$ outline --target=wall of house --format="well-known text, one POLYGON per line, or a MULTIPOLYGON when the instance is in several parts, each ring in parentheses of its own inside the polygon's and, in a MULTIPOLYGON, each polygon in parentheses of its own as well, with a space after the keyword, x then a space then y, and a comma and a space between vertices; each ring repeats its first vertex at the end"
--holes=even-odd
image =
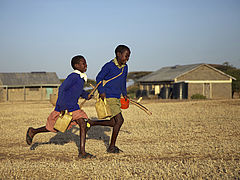
POLYGON ((35 87, 31 88, 25 88, 25 95, 26 93, 25 97, 26 101, 33 100, 42 100, 43 95, 45 88, 35 87))
POLYGON ((203 96, 203 84, 201 83, 188 83, 188 99, 191 99, 191 96, 195 94, 202 94, 203 96))
POLYGON ((3 87, 0 87, 0 102, 2 102, 6 101, 5 98, 6 97, 5 92, 3 87))
MULTIPOLYGON (((188 99, 190 99, 192 95, 196 94, 200 94, 206 96, 206 98, 211 99, 226 99, 232 98, 232 90, 231 84, 232 86, 232 81, 230 77, 206 65, 201 65, 203 66, 200 66, 194 70, 180 76, 175 79, 175 83, 179 83, 183 82, 188 84, 188 99)), ((152 83, 144 84, 140 84, 140 89, 149 91, 153 89, 155 92, 155 94, 158 94, 162 87, 163 86, 167 87, 169 86, 173 87, 171 83, 168 84, 163 82, 159 82, 159 84, 155 84, 153 83, 152 82, 153 88, 150 87, 152 83)))
POLYGON ((231 83, 189 83, 188 86, 188 98, 190 99, 192 95, 197 94, 201 94, 207 97, 207 98, 214 99, 231 99, 232 97, 232 90, 231 83))
POLYGON ((0 102, 11 101, 23 101, 42 100, 50 100, 50 94, 57 94, 58 92, 58 88, 56 87, 25 87, 27 88, 22 87, 19 87, 15 88, 4 88, 0 89, 0 102))
POLYGON ((214 99, 225 98, 232 98, 231 86, 231 82, 229 77, 209 67, 204 65, 205 66, 201 66, 196 69, 177 78, 176 81, 189 81, 188 84, 188 98, 191 98, 192 95, 197 94, 201 94, 207 97, 208 98, 214 99), (200 82, 198 84, 197 80, 198 81, 200 82))
POLYGON ((177 81, 188 80, 230 80, 228 79, 230 78, 225 75, 212 69, 207 66, 200 66, 200 67, 181 76, 177 78, 177 81))
POLYGON ((168 87, 172 86, 169 84, 165 84, 159 83, 160 84, 154 83, 149 83, 147 84, 139 84, 139 88, 141 91, 146 90, 147 92, 154 91, 155 96, 156 95, 160 94, 161 89, 164 87, 168 87))
MULTIPOLYGON (((188 83, 188 99, 191 99, 191 96, 195 94, 200 94, 205 96, 209 99, 231 99, 232 97, 232 87, 231 83, 226 83, 219 81, 206 81, 206 83, 205 84, 203 80, 201 83, 191 82, 188 83)), ((142 86, 141 88, 142 90, 146 90, 149 89, 148 86, 143 87, 143 85, 140 86, 142 86)), ((163 85, 157 85, 155 86, 163 87, 163 85)))
POLYGON ((5 89, 7 97, 6 96, 6 101, 8 98, 8 101, 23 101, 24 99, 24 88, 22 87, 20 88, 11 88, 5 89))
MULTIPOLYGON (((145 96, 145 95, 150 98, 163 98, 158 95, 164 94, 169 95, 167 94, 171 94, 170 89, 170 87, 174 86, 169 82, 167 83, 165 82, 159 83, 153 82, 155 83, 149 83, 139 84, 139 88, 141 92, 140 91, 141 96, 145 96)), ((139 94, 139 92, 136 92, 137 97, 139 94)))
POLYGON ((212 86, 212 98, 215 99, 231 99, 232 97, 232 89, 231 85, 232 87, 231 83, 213 83, 212 86))

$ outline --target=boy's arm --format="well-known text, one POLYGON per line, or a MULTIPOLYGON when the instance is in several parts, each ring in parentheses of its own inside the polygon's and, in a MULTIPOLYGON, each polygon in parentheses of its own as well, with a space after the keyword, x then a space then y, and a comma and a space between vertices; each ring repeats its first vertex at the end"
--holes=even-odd
POLYGON ((60 109, 61 111, 59 104, 60 106, 63 102, 64 104, 64 101, 63 96, 65 91, 70 88, 75 81, 73 77, 69 75, 60 86, 58 90, 58 98, 56 104, 55 110, 59 112, 60 112, 60 109))
POLYGON ((67 77, 64 81, 61 86, 61 90, 65 91, 71 87, 74 82, 75 84, 76 79, 74 79, 74 77, 70 75, 70 76, 67 77))
POLYGON ((65 91, 70 88, 75 81, 73 77, 72 76, 68 76, 60 86, 58 90, 58 100, 56 101, 62 101, 62 98, 65 91))
POLYGON ((88 97, 89 93, 90 92, 88 92, 84 90, 83 89, 81 96, 83 98, 87 100, 90 99, 88 97))
MULTIPOLYGON (((107 64, 105 64, 102 68, 100 72, 98 74, 96 78, 97 85, 100 81, 103 81, 104 80, 106 75, 108 74, 110 69, 109 68, 107 64)), ((99 94, 101 94, 105 93, 103 86, 103 83, 102 83, 98 86, 98 90, 99 94)))
POLYGON ((122 94, 125 99, 126 99, 127 95, 127 91, 126 84, 128 71, 128 67, 127 66, 125 67, 126 71, 124 71, 124 78, 122 84, 122 94))
POLYGON ((78 90, 79 88, 80 97, 81 97, 87 100, 89 99, 88 96, 90 93, 86 91, 83 89, 84 87, 85 80, 83 79, 79 76, 78 76, 76 84, 77 88, 78 90))

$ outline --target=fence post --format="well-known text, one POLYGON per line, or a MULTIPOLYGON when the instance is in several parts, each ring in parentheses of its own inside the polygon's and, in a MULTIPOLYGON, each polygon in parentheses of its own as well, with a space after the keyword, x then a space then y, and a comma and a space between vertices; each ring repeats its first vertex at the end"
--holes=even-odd
POLYGON ((6 86, 6 98, 7 102, 9 99, 8 90, 8 86, 6 86))
POLYGON ((42 86, 40 86, 41 92, 41 100, 43 100, 43 90, 42 86))
POLYGON ((24 90, 24 101, 26 101, 26 90, 25 86, 23 86, 24 90))

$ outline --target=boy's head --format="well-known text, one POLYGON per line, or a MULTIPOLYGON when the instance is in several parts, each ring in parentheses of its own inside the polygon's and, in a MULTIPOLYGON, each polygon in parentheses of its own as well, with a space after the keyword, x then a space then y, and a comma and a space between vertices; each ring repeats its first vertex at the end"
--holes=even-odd
POLYGON ((74 56, 71 61, 71 65, 74 70, 78 70, 83 73, 86 72, 87 68, 87 64, 85 58, 83 56, 79 55, 75 56, 74 56))
POLYGON ((127 46, 123 45, 119 45, 115 50, 115 54, 119 64, 122 65, 126 64, 129 59, 131 51, 130 50, 127 46))

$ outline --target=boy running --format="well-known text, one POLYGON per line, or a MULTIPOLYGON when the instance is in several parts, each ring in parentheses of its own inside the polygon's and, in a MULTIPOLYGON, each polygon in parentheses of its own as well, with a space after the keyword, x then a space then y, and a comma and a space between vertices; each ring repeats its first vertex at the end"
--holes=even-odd
POLYGON ((86 61, 84 57, 80 55, 77 56, 73 57, 71 61, 71 65, 74 70, 64 81, 59 88, 58 97, 55 109, 49 116, 47 120, 46 126, 41 127, 36 129, 29 127, 26 135, 26 141, 28 145, 31 145, 34 136, 39 133, 48 132, 58 132, 54 128, 54 124, 59 117, 61 111, 65 111, 72 112, 72 120, 68 128, 69 129, 74 125, 78 124, 80 128, 80 147, 79 158, 90 158, 94 156, 85 152, 86 132, 87 120, 88 118, 85 112, 81 110, 78 104, 78 99, 81 97, 88 100, 92 98, 87 91, 83 90, 84 84, 87 80, 87 76, 85 73, 87 69, 87 65, 86 61))
POLYGON ((120 99, 121 95, 127 100, 126 80, 127 78, 128 70, 127 61, 129 60, 130 54, 130 50, 127 46, 123 45, 119 45, 115 50, 115 53, 116 57, 112 60, 106 63, 98 74, 96 78, 97 83, 104 80, 111 80, 106 83, 107 84, 102 83, 99 85, 98 90, 99 94, 102 99, 106 98, 106 100, 111 109, 112 113, 112 117, 108 120, 103 120, 95 121, 89 120, 90 125, 93 126, 97 125, 114 127, 113 128, 112 135, 110 144, 107 150, 107 152, 112 153, 119 153, 121 150, 114 144, 116 144, 116 140, 121 127, 124 121, 124 119, 121 112, 121 108, 120 99), (121 72, 122 74, 116 78, 112 79, 114 77, 120 74, 121 72))

